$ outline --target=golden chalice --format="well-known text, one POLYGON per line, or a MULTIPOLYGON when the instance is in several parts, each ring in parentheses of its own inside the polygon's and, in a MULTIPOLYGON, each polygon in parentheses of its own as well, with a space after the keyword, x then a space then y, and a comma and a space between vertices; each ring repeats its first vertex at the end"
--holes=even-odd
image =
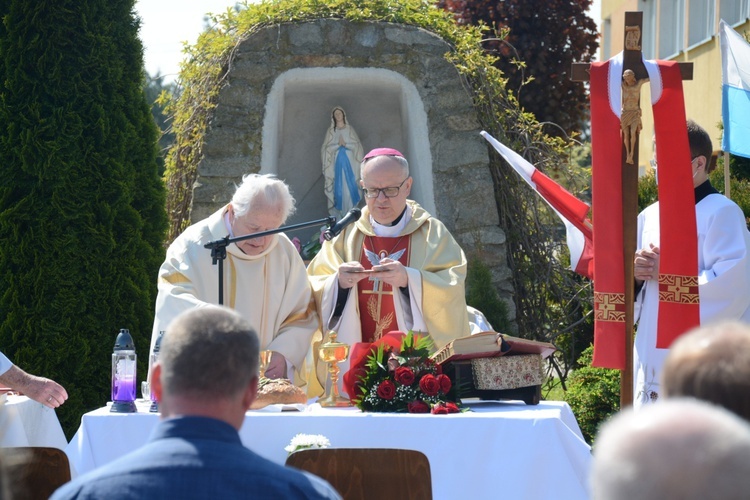
POLYGON ((260 350, 259 372, 259 376, 264 378, 265 373, 269 366, 272 358, 273 351, 269 350, 260 350))
POLYGON ((337 341, 337 333, 334 331, 328 331, 328 340, 320 346, 318 352, 320 359, 329 364, 329 371, 331 383, 330 389, 324 397, 318 401, 322 407, 345 407, 353 405, 347 397, 340 395, 338 388, 338 381, 340 369, 338 363, 345 361, 348 357, 349 353, 349 345, 337 341))

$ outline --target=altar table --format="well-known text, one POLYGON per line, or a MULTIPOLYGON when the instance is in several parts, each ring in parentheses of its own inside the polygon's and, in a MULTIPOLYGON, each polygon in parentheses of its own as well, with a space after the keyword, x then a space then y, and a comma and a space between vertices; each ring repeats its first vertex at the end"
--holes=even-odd
POLYGON ((0 401, 0 447, 25 447, 29 446, 42 447, 51 447, 64 450, 68 444, 54 409, 49 408, 30 399, 26 396, 10 395, 4 394, 0 396, 5 401, 0 401))
MULTIPOLYGON (((287 455, 284 448, 297 433, 321 434, 329 438, 332 447, 376 448, 400 448, 421 450, 430 460, 434 499, 471 498, 506 499, 585 499, 588 469, 591 461, 590 448, 583 439, 572 412, 566 403, 544 401, 534 407, 518 402, 468 401, 471 412, 447 415, 432 415, 377 413, 362 413, 355 408, 322 408, 315 403, 302 411, 248 411, 240 434, 244 445, 268 459, 283 465, 287 455)), ((103 408, 84 414, 79 430, 65 450, 77 473, 84 473, 103 465, 144 444, 158 421, 159 415, 147 412, 147 406, 140 404, 137 414, 114 414, 103 408)))

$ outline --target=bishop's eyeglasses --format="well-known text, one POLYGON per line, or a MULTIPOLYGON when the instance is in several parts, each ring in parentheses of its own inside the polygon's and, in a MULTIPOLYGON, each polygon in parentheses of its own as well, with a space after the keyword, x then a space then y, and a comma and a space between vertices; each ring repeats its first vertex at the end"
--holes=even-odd
POLYGON ((400 189, 406 181, 408 177, 398 186, 389 187, 381 188, 362 188, 365 197, 369 199, 374 199, 380 195, 381 191, 386 198, 392 198, 398 196, 400 189))

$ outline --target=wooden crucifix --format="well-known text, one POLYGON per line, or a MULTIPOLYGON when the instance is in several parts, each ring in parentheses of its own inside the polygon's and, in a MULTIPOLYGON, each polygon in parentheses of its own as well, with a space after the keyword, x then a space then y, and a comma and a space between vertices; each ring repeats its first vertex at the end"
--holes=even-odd
MULTIPOLYGON (((638 159, 639 135, 641 129, 640 86, 649 79, 648 73, 642 59, 641 49, 643 18, 643 12, 626 12, 624 37, 621 130, 623 140, 621 157, 622 167, 623 248, 625 281, 625 369, 621 372, 620 393, 621 409, 633 404, 633 338, 634 316, 634 260, 637 238, 638 159)), ((571 73, 573 81, 589 81, 590 64, 585 63, 573 63, 571 73)), ((679 63, 683 80, 691 80, 693 69, 692 63, 679 63)))

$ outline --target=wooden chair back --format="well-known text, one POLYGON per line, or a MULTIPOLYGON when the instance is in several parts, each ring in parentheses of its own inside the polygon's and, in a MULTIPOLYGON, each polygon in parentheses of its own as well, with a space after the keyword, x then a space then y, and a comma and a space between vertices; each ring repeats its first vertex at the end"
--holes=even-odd
POLYGON ((12 498, 22 498, 32 500, 47 500, 57 488, 71 480, 70 466, 67 455, 61 449, 45 447, 16 447, 2 449, 3 461, 6 468, 6 477, 9 481, 12 498))
POLYGON ((286 465, 310 472, 328 481, 342 496, 345 500, 377 500, 381 499, 396 500, 432 500, 432 487, 429 461, 422 452, 402 449, 344 448, 325 448, 323 449, 304 449, 291 454, 286 461, 286 465))

